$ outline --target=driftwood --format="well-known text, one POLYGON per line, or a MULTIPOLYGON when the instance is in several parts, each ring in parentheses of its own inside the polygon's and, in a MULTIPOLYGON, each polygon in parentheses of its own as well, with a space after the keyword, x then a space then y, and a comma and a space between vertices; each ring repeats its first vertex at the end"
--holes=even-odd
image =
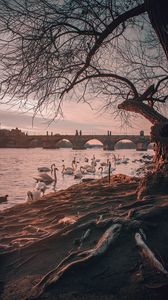
POLYGON ((32 292, 32 296, 26 299, 37 299, 40 295, 45 289, 47 287, 52 284, 56 284, 58 281, 64 274, 75 266, 84 264, 90 262, 93 258, 98 257, 104 254, 107 250, 111 244, 113 242, 114 242, 119 235, 121 230, 122 225, 120 224, 113 224, 113 225, 109 227, 101 237, 94 248, 89 250, 81 251, 83 252, 77 251, 72 253, 62 260, 58 266, 46 274, 37 285, 33 288, 32 292))

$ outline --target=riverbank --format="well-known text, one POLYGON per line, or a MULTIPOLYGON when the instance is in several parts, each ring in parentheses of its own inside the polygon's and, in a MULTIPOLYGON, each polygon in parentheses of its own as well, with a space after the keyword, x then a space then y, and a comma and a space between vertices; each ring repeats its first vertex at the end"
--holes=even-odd
POLYGON ((168 222, 167 218, 168 210, 168 197, 164 195, 151 195, 140 201, 136 201, 136 190, 140 180, 135 177, 130 177, 123 175, 116 175, 111 177, 110 185, 107 178, 74 185, 68 189, 46 195, 39 201, 29 204, 20 204, 0 213, 0 279, 1 299, 5 300, 46 299, 50 300, 57 299, 122 299, 137 299, 165 299, 168 291, 168 279, 166 271, 168 267, 168 222), (138 233, 147 247, 154 253, 156 260, 152 260, 147 250, 137 244, 136 235, 138 233), (159 269, 156 262, 160 262, 163 268, 159 269), (110 239, 107 232, 110 227, 111 233, 110 239), (91 255, 96 252, 99 255, 91 255))

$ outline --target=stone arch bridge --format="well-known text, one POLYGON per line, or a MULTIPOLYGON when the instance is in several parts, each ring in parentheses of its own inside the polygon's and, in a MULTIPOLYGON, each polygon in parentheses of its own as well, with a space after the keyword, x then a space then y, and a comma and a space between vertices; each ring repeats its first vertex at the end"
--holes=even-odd
POLYGON ((85 135, 80 132, 82 134, 69 135, 53 134, 49 135, 48 133, 45 135, 28 135, 23 133, 19 131, 19 132, 5 136, 0 135, 0 147, 5 147, 28 148, 38 147, 49 148, 57 148, 57 143, 63 140, 68 140, 72 144, 72 148, 78 150, 86 149, 86 143, 91 140, 95 139, 99 141, 103 144, 103 150, 115 150, 115 144, 120 141, 124 140, 128 140, 134 143, 137 151, 146 151, 150 142, 150 136, 145 136, 142 130, 139 135, 111 135, 111 133, 106 135, 85 135))

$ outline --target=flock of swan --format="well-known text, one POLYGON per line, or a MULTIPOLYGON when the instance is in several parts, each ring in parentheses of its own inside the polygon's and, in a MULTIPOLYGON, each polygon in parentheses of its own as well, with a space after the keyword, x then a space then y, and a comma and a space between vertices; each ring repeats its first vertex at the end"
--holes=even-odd
MULTIPOLYGON (((61 172, 62 176, 67 176, 65 175, 73 176, 74 179, 78 179, 82 181, 89 181, 95 179, 95 175, 104 176, 111 175, 116 168, 116 165, 121 164, 126 164, 129 162, 129 158, 124 158, 126 157, 121 158, 114 155, 111 161, 108 159, 104 162, 100 162, 100 159, 96 159, 94 155, 90 160, 85 156, 82 166, 77 160, 75 156, 70 166, 66 166, 63 159, 62 162, 62 168, 61 172), (113 163, 113 168, 112 166, 113 163)), ((52 164, 50 168, 48 167, 38 167, 38 175, 33 178, 37 181, 35 187, 32 191, 27 191, 27 201, 30 202, 39 200, 44 194, 48 186, 53 182, 56 187, 57 179, 57 171, 59 171, 55 164, 52 164), (50 171, 51 175, 48 174, 50 171)))
MULTIPOLYGON (((96 159, 94 154, 91 159, 85 157, 80 163, 75 156, 73 159, 70 166, 66 166, 64 159, 58 169, 54 163, 49 167, 43 166, 37 168, 38 174, 34 178, 36 182, 35 187, 31 190, 27 192, 26 199, 29 202, 36 201, 40 199, 45 193, 45 192, 50 185, 53 184, 53 189, 55 189, 57 182, 57 172, 60 172, 61 175, 66 178, 66 176, 71 176, 74 180, 87 181, 93 180, 97 178, 100 178, 104 176, 110 176, 116 169, 118 165, 124 164, 128 164, 130 159, 125 157, 120 157, 113 154, 112 158, 105 161, 101 161, 100 159, 96 159)), ((139 162, 142 163, 151 160, 153 156, 146 154, 145 156, 142 152, 142 158, 132 160, 133 163, 139 162)), ((0 204, 8 202, 8 195, 0 196, 0 204)), ((131 169, 133 170, 131 175, 135 175, 135 169, 131 169)))

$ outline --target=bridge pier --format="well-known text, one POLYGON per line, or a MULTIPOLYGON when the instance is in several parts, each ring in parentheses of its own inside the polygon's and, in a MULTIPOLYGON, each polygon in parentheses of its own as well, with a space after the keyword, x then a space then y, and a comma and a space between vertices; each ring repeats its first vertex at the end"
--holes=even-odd
POLYGON ((57 149, 60 147, 56 146, 55 142, 50 142, 52 141, 48 142, 43 142, 43 146, 42 144, 43 149, 57 149))
POLYGON ((72 142, 72 149, 75 150, 83 150, 87 149, 85 147, 85 139, 84 141, 82 134, 81 136, 81 131, 79 136, 78 134, 76 135, 75 136, 75 137, 72 142))
POLYGON ((114 144, 113 143, 109 143, 107 144, 103 144, 103 150, 107 151, 111 150, 109 151, 114 151, 115 149, 114 148, 114 144))
POLYGON ((87 148, 80 146, 73 146, 73 148, 71 149, 76 150, 85 150, 87 148))
POLYGON ((76 144, 77 143, 73 144, 73 145, 72 149, 75 150, 85 150, 86 149, 83 144, 80 143, 76 144))

